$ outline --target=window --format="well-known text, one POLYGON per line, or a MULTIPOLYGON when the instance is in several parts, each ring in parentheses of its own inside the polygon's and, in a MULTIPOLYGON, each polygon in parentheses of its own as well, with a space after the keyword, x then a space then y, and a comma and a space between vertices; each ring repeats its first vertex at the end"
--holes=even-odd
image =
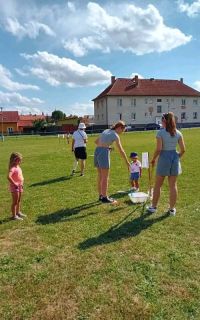
POLYGON ((104 104, 103 100, 101 100, 101 105, 103 109, 103 104, 104 104))
POLYGON ((197 99, 193 99, 193 105, 198 105, 198 100, 197 99))
POLYGON ((148 98, 145 98, 145 104, 149 103, 148 102, 148 98))
POLYGON ((148 115, 147 111, 146 113, 145 111, 145 117, 149 116, 148 115))
POLYGON ((97 110, 99 107, 99 101, 97 101, 97 110))
POLYGON ((181 120, 185 120, 186 118, 186 114, 187 113, 183 112, 181 114, 181 120))
POLYGON ((99 120, 99 113, 97 116, 97 120, 99 120))
POLYGON ((102 114, 102 121, 104 118, 104 114, 102 114))
POLYGON ((136 113, 131 113, 131 118, 132 120, 136 120, 136 113))
POLYGON ((122 114, 120 112, 119 116, 119 120, 122 120, 122 114))
POLYGON ((184 106, 186 105, 186 100, 184 99, 183 98, 181 103, 183 107, 184 106))
POLYGON ((136 99, 135 98, 131 98, 131 106, 136 106, 136 99))
POLYGON ((122 98, 118 98, 117 101, 117 106, 122 106, 122 98))
POLYGON ((162 113, 162 106, 158 105, 157 108, 157 113, 162 113))
POLYGON ((162 99, 158 98, 157 101, 158 102, 162 102, 162 99))
POLYGON ((197 112, 193 112, 193 119, 197 119, 197 112))
POLYGON ((7 130, 8 133, 13 133, 13 128, 12 127, 8 127, 7 130))

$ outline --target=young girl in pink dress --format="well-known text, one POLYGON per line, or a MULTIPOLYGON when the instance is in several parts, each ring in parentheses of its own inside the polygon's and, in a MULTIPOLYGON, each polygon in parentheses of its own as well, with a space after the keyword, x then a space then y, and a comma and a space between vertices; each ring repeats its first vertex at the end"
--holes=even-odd
POLYGON ((8 178, 9 182, 9 187, 12 197, 12 203, 11 207, 12 215, 12 219, 17 220, 22 220, 24 219, 22 218, 27 216, 23 214, 20 211, 21 197, 23 190, 23 186, 24 180, 22 172, 22 169, 20 168, 20 164, 22 160, 22 155, 19 153, 12 153, 10 157, 9 166, 8 178))

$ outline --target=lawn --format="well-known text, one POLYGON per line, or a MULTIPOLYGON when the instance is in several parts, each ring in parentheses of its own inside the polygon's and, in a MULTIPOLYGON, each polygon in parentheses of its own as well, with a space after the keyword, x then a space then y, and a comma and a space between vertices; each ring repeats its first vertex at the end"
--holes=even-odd
MULTIPOLYGON (((13 319, 56 320, 64 319, 79 320, 129 320, 200 319, 200 290, 199 286, 200 272, 199 262, 200 198, 200 172, 199 168, 200 150, 199 145, 200 129, 183 130, 187 151, 182 162, 183 173, 178 179, 179 195, 176 217, 169 217, 165 214, 168 207, 168 185, 164 184, 157 214, 146 215, 143 205, 134 205, 130 202, 127 194, 118 193, 119 190, 128 190, 129 186, 127 169, 115 148, 111 155, 110 194, 119 201, 116 206, 98 203, 96 188, 96 174, 93 164, 94 142, 95 136, 89 137, 87 168, 85 176, 80 177, 78 172, 74 177, 70 176, 73 160, 73 156, 70 146, 63 140, 56 137, 11 137, 0 143, 0 174, 1 188, 0 219, 0 319, 5 320, 13 319), (25 190, 23 198, 23 211, 29 216, 23 221, 10 221, 10 195, 8 191, 6 178, 9 154, 14 151, 23 153, 22 167, 25 179, 25 190)), ((155 142, 155 132, 132 132, 122 135, 122 143, 127 153, 136 150, 140 156, 142 151, 153 153, 155 142)), ((148 187, 148 173, 144 168, 141 183, 141 190, 146 192, 148 187)))

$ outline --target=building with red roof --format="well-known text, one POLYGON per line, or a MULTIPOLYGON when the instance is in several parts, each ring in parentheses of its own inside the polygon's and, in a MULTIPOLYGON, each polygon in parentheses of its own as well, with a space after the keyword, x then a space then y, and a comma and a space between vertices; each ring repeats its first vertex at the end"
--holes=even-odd
POLYGON ((133 79, 121 78, 116 78, 112 76, 110 85, 94 99, 94 108, 95 124, 99 126, 106 126, 108 127, 118 120, 124 120, 126 124, 133 126, 139 126, 143 127, 150 123, 159 123, 161 120, 162 114, 171 111, 175 114, 178 123, 185 124, 200 124, 200 92, 184 84, 183 79, 177 80, 164 80, 151 78, 149 79, 139 79, 137 75, 133 79))
POLYGON ((31 129, 34 129, 34 121, 40 119, 44 120, 46 118, 43 114, 41 115, 19 115, 18 111, 3 111, 3 109, 0 113, 1 133, 6 134, 4 133, 10 134, 15 133, 19 133, 31 131, 31 129))

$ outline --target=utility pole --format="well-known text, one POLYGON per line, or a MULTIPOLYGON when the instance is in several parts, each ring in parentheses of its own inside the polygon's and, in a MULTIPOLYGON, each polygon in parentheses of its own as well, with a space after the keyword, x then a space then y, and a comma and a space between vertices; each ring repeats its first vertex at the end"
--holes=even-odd
POLYGON ((2 143, 4 141, 3 130, 3 107, 0 107, 1 111, 1 135, 2 143))

